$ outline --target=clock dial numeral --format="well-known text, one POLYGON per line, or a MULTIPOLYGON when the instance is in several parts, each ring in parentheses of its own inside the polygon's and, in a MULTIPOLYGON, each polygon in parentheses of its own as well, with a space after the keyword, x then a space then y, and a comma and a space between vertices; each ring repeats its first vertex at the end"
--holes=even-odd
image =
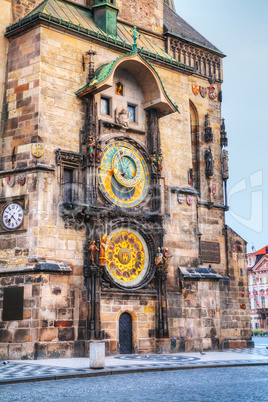
POLYGON ((2 214, 2 223, 5 228, 11 230, 17 229, 22 223, 23 219, 23 212, 22 208, 19 204, 15 203, 12 203, 5 207, 5 208, 2 214))

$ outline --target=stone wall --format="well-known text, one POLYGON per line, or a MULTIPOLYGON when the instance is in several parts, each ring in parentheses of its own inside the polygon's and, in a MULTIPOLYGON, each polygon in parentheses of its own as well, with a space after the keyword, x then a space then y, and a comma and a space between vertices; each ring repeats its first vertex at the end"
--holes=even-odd
POLYGON ((191 352, 203 350, 214 350, 219 348, 220 330, 220 298, 219 285, 218 281, 203 281, 184 281, 184 287, 181 293, 168 293, 168 309, 170 337, 176 339, 176 352, 182 351, 191 352))
POLYGON ((221 281, 221 327, 222 325, 221 335, 224 347, 245 347, 240 343, 241 339, 246 341, 251 339, 251 333, 249 316, 250 312, 248 289, 247 271, 246 248, 246 242, 236 233, 230 228, 226 226, 227 237, 228 273, 230 280, 221 281))
POLYGON ((163 0, 156 0, 148 2, 143 0, 138 2, 129 0, 116 0, 116 4, 119 10, 118 18, 130 23, 152 31, 159 34, 163 33, 163 0))
POLYGON ((0 127, 2 122, 2 114, 3 98, 5 89, 6 73, 6 68, 8 48, 8 40, 4 37, 4 33, 7 26, 11 21, 11 0, 3 0, 0 4, 0 67, 1 65, 0 72, 0 127))
POLYGON ((72 285, 71 276, 66 275, 48 274, 43 273, 37 274, 22 274, 2 277, 1 281, 0 302, 0 318, 1 322, 0 335, 0 359, 31 359, 45 357, 58 357, 85 356, 84 341, 86 338, 87 299, 84 286, 76 286, 72 285), (23 320, 15 321, 2 321, 3 303, 3 289, 7 287, 18 287, 24 287, 24 297, 23 320))
POLYGON ((132 338, 133 352, 136 353, 141 353, 154 352, 156 347, 155 340, 156 316, 156 311, 157 305, 156 300, 156 296, 149 295, 121 294, 106 293, 102 294, 101 303, 101 317, 102 329, 105 333, 106 347, 106 353, 111 354, 119 353, 119 346, 118 342, 119 336, 119 321, 120 315, 124 312, 128 312, 132 318, 133 340, 132 338))
POLYGON ((4 104, 5 111, 3 129, 3 143, 2 166, 3 170, 9 170, 16 167, 25 167, 29 165, 31 158, 29 148, 19 148, 20 146, 32 143, 30 139, 38 134, 39 112, 39 94, 40 90, 39 86, 40 72, 40 28, 36 28, 35 30, 24 34, 21 36, 12 40, 9 45, 7 79, 6 104, 4 104), (10 155, 13 154, 13 163, 10 155))
MULTIPOLYGON (((8 62, 2 166, 7 171, 16 168, 26 169, 26 183, 23 187, 17 183, 12 187, 7 186, 7 173, 1 173, 0 201, 10 197, 24 197, 27 209, 22 232, 1 234, 1 249, 2 286, 25 286, 24 320, 1 323, 3 359, 9 352, 10 358, 33 358, 37 356, 58 357, 81 355, 87 352, 86 321, 88 317, 86 292, 83 281, 83 267, 85 231, 67 228, 59 212, 59 205, 62 201, 62 166, 56 166, 55 149, 59 148, 73 152, 81 152, 81 138, 84 131, 85 117, 85 103, 74 94, 87 83, 88 61, 86 54, 90 47, 98 51, 95 60, 95 69, 119 57, 119 52, 111 48, 44 27, 37 27, 10 40, 8 62), (44 261, 48 264, 52 261, 68 263, 72 270, 69 275, 43 274, 21 274, 21 268, 29 268, 33 262, 44 261), (31 153, 32 142, 37 138, 44 144, 44 155, 37 159, 31 153), (6 276, 9 269, 14 271, 12 276, 6 276)), ((219 101, 192 95, 192 83, 207 87, 209 81, 199 76, 187 75, 170 68, 162 67, 158 64, 156 68, 167 92, 178 105, 181 113, 175 113, 160 119, 161 145, 163 156, 163 168, 161 181, 162 195, 167 191, 164 208, 164 227, 167 231, 164 240, 164 246, 169 248, 170 260, 167 285, 170 338, 175 339, 171 346, 172 351, 192 351, 219 348, 222 339, 250 339, 248 300, 245 258, 245 243, 229 230, 227 249, 224 233, 224 215, 220 155, 220 128, 221 106, 219 101), (218 274, 230 276, 230 280, 214 281, 187 281, 181 289, 177 266, 198 266, 200 262, 198 231, 202 233, 201 240, 220 243, 220 263, 212 263, 212 267, 218 274), (171 187, 191 188, 188 183, 188 172, 193 166, 193 157, 189 100, 194 105, 197 115, 200 155, 200 198, 195 193, 191 206, 186 201, 179 205, 176 191, 172 191, 171 187), (209 180, 205 177, 204 153, 208 146, 204 141, 204 120, 209 112, 214 139, 211 145, 215 162, 213 179, 209 180), (216 184, 215 196, 211 191, 211 184, 216 184), (218 208, 213 208, 213 203, 220 204, 218 208), (206 203, 200 207, 199 201, 206 203)), ((133 344, 135 352, 150 352, 161 349, 155 338, 157 301, 153 294, 128 294, 107 292, 102 294, 101 307, 102 328, 105 333, 107 354, 118 353, 118 321, 121 313, 125 311, 131 313, 133 325, 133 344)), ((146 3, 139 2, 124 3, 121 18, 136 18, 143 22, 144 27, 160 33, 162 1, 146 3)), ((100 107, 100 94, 95 99, 100 107)), ((146 134, 140 142, 146 144, 146 134)), ((139 91, 139 103, 143 99, 139 91)), ((142 118, 142 128, 146 127, 142 118)))

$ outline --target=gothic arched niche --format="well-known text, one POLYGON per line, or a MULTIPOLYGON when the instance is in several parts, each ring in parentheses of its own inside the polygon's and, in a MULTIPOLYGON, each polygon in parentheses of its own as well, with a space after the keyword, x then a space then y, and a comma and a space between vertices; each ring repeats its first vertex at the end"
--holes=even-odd
POLYGON ((199 169, 198 163, 199 165, 198 156, 198 129, 199 125, 198 120, 198 114, 196 108, 192 102, 190 101, 189 107, 190 113, 190 122, 191 138, 192 160, 192 184, 194 188, 198 189, 199 187, 199 177, 198 173, 199 169))
POLYGON ((145 112, 143 108, 144 98, 142 90, 138 82, 135 77, 126 70, 120 67, 118 67, 115 72, 114 77, 114 85, 115 89, 114 106, 118 114, 124 107, 128 112, 128 116, 130 125, 135 124, 137 128, 143 131, 145 130, 145 112), (118 83, 123 86, 122 96, 118 96, 117 92, 118 83))
POLYGON ((153 109, 157 111, 158 118, 178 111, 178 106, 174 103, 170 99, 157 72, 152 65, 145 60, 139 53, 130 53, 124 56, 120 56, 115 60, 107 64, 100 66, 95 72, 95 76, 87 85, 76 92, 76 95, 81 98, 86 97, 91 93, 95 94, 100 93, 105 93, 110 88, 114 87, 114 76, 118 68, 125 70, 137 81, 142 92, 144 100, 143 105, 143 109, 146 111, 153 109))

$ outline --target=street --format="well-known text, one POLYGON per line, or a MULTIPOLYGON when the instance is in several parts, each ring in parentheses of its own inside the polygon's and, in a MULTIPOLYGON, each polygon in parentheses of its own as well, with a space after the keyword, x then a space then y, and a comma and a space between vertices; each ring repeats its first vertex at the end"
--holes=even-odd
POLYGON ((268 401, 268 366, 259 367, 246 367, 201 369, 121 375, 112 375, 101 377, 53 381, 35 382, 1 386, 1 401, 8 401, 87 401, 166 401, 268 401))

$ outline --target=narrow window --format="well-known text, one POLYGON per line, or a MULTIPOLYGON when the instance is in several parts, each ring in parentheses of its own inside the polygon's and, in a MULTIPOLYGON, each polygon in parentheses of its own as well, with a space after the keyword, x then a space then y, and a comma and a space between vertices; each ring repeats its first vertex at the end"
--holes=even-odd
POLYGON ((24 287, 10 287, 8 288, 4 288, 3 303, 3 321, 23 320, 23 301, 24 287))
POLYGON ((132 105, 128 105, 129 117, 129 121, 132 122, 136 122, 136 106, 132 105))
POLYGON ((73 192, 74 174, 73 169, 64 168, 63 187, 63 201, 64 203, 73 202, 73 192))
POLYGON ((109 98, 101 97, 101 114, 108 115, 110 115, 110 100, 109 98))

